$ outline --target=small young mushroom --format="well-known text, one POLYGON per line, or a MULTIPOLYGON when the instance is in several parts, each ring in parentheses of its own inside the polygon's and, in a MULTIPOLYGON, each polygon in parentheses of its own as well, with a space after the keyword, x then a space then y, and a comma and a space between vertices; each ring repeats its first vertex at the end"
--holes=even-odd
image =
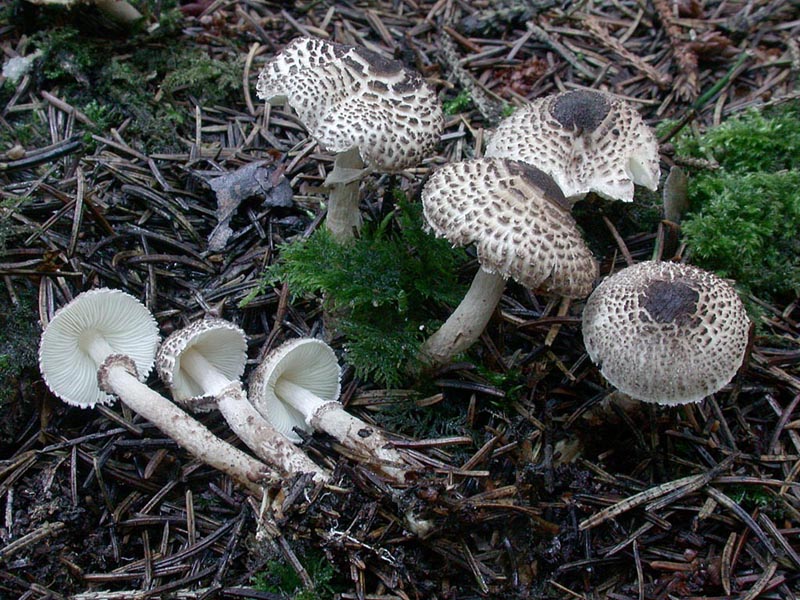
POLYGON ((375 465, 395 481, 403 483, 408 469, 408 462, 401 453, 393 448, 383 432, 346 412, 339 401, 341 371, 335 354, 329 346, 320 340, 309 338, 300 338, 285 343, 271 352, 251 376, 248 395, 258 411, 280 431, 296 442, 301 438, 294 432, 294 428, 309 432, 315 430, 324 431, 375 465))
POLYGON ((311 135, 325 149, 336 154, 334 166, 325 183, 331 187, 326 225, 335 239, 344 242, 353 238, 361 223, 358 192, 360 180, 367 171, 396 172, 418 164, 432 152, 443 128, 443 114, 436 94, 419 75, 404 68, 401 64, 362 47, 344 45, 313 38, 301 37, 294 40, 263 67, 257 83, 257 97, 274 102, 287 101, 311 135))
POLYGON ((296 473, 313 473, 317 480, 328 480, 328 475, 267 421, 248 400, 240 382, 246 363, 246 337, 242 330, 230 322, 216 318, 206 318, 174 332, 164 341, 157 355, 156 368, 161 378, 170 389, 175 401, 192 410, 209 410, 216 407, 239 438, 260 458, 288 477, 296 473))
POLYGON ((425 218, 438 237, 445 237, 455 245, 475 244, 480 267, 465 297, 445 323, 422 346, 420 359, 423 363, 442 364, 474 343, 486 326, 505 289, 506 279, 511 277, 524 286, 575 299, 588 295, 599 268, 565 205, 565 198, 552 179, 540 170, 521 162, 495 158, 485 158, 446 165, 435 171, 423 188, 422 199, 425 218))
POLYGON ((159 338, 157 325, 151 314, 138 300, 121 291, 102 288, 82 293, 56 312, 41 336, 39 355, 40 370, 49 389, 68 404, 85 408, 112 402, 112 393, 134 411, 152 423, 181 446, 203 462, 229 475, 248 488, 260 494, 258 479, 271 472, 265 465, 218 438, 210 431, 171 402, 142 383, 152 368, 159 338))
POLYGON ((606 379, 623 393, 642 401, 671 405, 697 402, 720 389, 732 379, 742 364, 747 346, 750 323, 742 303, 733 287, 715 275, 693 266, 670 262, 646 261, 621 270, 603 281, 587 300, 583 315, 583 337, 588 354, 606 379))
POLYGON ((572 204, 591 191, 610 199, 617 199, 629 202, 633 200, 634 182, 651 190, 657 189, 660 175, 658 144, 654 134, 631 105, 613 95, 593 90, 581 89, 539 98, 519 109, 500 124, 487 143, 486 156, 520 160, 541 169, 553 178, 572 204))

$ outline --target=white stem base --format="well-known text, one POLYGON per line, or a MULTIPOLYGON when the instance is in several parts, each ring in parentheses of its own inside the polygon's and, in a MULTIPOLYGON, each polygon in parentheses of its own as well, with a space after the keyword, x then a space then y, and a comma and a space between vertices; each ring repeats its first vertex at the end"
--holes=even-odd
POLYGON ((117 396, 134 411, 149 421, 195 457, 212 467, 229 475, 241 484, 260 495, 263 489, 256 482, 272 470, 264 464, 217 437, 209 430, 174 404, 139 381, 121 364, 110 364, 105 372, 104 383, 106 388, 117 396))
POLYGON ((484 330, 501 298, 507 282, 502 276, 490 273, 480 268, 476 274, 470 287, 462 301, 442 326, 424 342, 418 357, 423 364, 434 365, 447 363, 457 354, 466 350, 478 339, 484 330))
POLYGON ((260 458, 281 471, 284 476, 291 476, 297 473, 313 473, 315 481, 328 481, 330 476, 289 440, 275 429, 255 408, 249 401, 239 382, 235 382, 228 385, 218 396, 218 408, 234 433, 260 458))

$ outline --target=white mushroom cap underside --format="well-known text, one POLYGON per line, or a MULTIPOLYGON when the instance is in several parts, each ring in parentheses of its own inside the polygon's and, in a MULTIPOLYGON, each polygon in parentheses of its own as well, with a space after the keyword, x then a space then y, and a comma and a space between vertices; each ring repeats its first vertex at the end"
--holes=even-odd
POLYGON ((539 170, 520 162, 494 158, 485 158, 449 164, 435 171, 423 188, 422 197, 425 218, 436 234, 459 246, 475 244, 479 260, 484 270, 514 279, 524 286, 570 297, 585 297, 589 292, 598 272, 597 264, 581 236, 574 219, 562 205, 564 198, 552 180, 539 170))
POLYGON ((231 322, 217 318, 207 318, 195 322, 184 328, 176 331, 166 338, 158 352, 156 363, 156 367, 160 377, 170 388, 173 398, 178 402, 191 404, 194 410, 211 410, 215 404, 213 398, 205 396, 202 389, 181 367, 181 355, 190 348, 198 353, 224 376, 233 381, 239 380, 242 376, 246 365, 247 349, 246 337, 243 331, 231 322))
POLYGON ((292 429, 296 427, 309 433, 312 429, 298 411, 283 402, 275 393, 275 387, 279 379, 283 378, 309 391, 324 401, 335 401, 339 398, 341 370, 334 352, 328 345, 319 340, 311 338, 302 338, 286 342, 271 352, 251 376, 249 388, 249 398, 260 413, 280 432, 294 442, 299 442, 300 438, 292 429))
POLYGON ((260 99, 286 98, 310 134, 329 152, 340 153, 357 146, 364 164, 383 172, 394 172, 416 165, 433 152, 443 128, 443 114, 436 94, 419 75, 404 68, 399 62, 388 60, 378 54, 360 47, 348 46, 312 38, 297 38, 265 65, 259 76, 257 94, 260 99))
POLYGON ((647 261, 625 269, 603 281, 588 299, 583 315, 583 337, 590 358, 599 366, 604 377, 621 391, 637 399, 662 404, 680 404, 698 401, 721 388, 733 378, 743 361, 748 341, 749 320, 742 303, 732 286, 713 274, 692 266, 668 262, 647 261))
POLYGON ((642 119, 637 110, 625 101, 608 94, 591 90, 577 90, 540 98, 518 110, 499 125, 487 144, 486 156, 515 159, 529 163, 551 175, 567 197, 576 201, 592 191, 606 198, 633 201, 634 183, 652 190, 657 190, 660 174, 658 145, 654 132, 642 119))
POLYGON ((159 338, 158 327, 149 310, 134 297, 122 291, 103 288, 99 288, 80 294, 57 311, 41 336, 39 355, 40 370, 49 389, 60 398, 69 404, 82 407, 92 407, 97 404, 109 404, 114 397, 100 390, 97 380, 98 365, 86 351, 86 339, 94 333, 101 335, 115 353, 127 356, 133 360, 140 380, 144 381, 152 368, 159 338))

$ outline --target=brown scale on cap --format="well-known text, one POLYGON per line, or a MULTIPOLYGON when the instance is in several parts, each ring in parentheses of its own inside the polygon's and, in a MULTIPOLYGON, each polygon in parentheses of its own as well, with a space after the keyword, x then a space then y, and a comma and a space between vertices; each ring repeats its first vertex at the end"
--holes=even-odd
POLYGON ((258 97, 263 99, 286 98, 312 136, 328 151, 339 153, 357 146, 365 164, 382 172, 394 172, 416 165, 433 152, 443 127, 443 116, 436 94, 419 75, 404 68, 401 63, 387 59, 367 49, 303 37, 294 40, 264 66, 257 84, 258 97))
POLYGON ((721 388, 731 380, 743 362, 750 323, 741 301, 733 288, 717 276, 692 266, 668 262, 647 261, 622 270, 601 283, 587 301, 583 316, 583 337, 589 356, 599 366, 604 377, 621 391, 637 399, 662 404, 680 404, 698 401, 721 388))
POLYGON ((598 128, 611 110, 611 106, 604 95, 596 91, 584 90, 578 90, 558 95, 551 104, 550 112, 563 128, 591 132, 598 128))
POLYGON ((425 217, 437 235, 446 238, 455 245, 475 244, 483 270, 513 278, 524 286, 570 297, 582 297, 588 294, 597 275, 597 266, 572 217, 563 207, 564 195, 546 174, 524 163, 499 159, 485 158, 446 165, 435 172, 424 187, 422 195, 425 217))
POLYGON ((590 90, 577 90, 540 98, 519 109, 499 125, 487 144, 486 156, 520 160, 535 166, 552 176, 567 198, 573 203, 591 191, 611 199, 632 201, 635 183, 653 190, 657 189, 660 173, 657 139, 654 134, 631 105, 609 94, 590 90))

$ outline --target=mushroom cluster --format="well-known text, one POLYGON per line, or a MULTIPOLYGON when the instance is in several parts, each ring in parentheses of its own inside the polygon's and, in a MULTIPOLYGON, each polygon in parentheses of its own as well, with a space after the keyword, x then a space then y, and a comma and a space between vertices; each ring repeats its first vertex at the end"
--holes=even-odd
POLYGON ((69 404, 86 408, 113 401, 114 395, 203 462, 227 474, 251 490, 261 493, 260 480, 286 478, 298 473, 309 473, 316 481, 329 481, 330 475, 294 444, 300 440, 292 426, 325 430, 395 482, 403 483, 411 461, 394 448, 382 432, 345 412, 338 401, 340 369, 332 349, 318 340, 302 339, 287 343, 270 354, 256 373, 251 384, 255 405, 249 401, 240 381, 246 367, 246 339, 243 330, 219 318, 202 319, 172 333, 158 349, 158 329, 152 314, 137 300, 124 292, 104 288, 85 292, 57 311, 42 333, 39 355, 40 369, 50 390, 69 404), (254 458, 221 439, 171 401, 150 389, 144 382, 154 364, 176 402, 194 411, 220 410, 232 430, 259 459, 254 458), (281 411, 302 415, 301 419, 280 419, 281 411))
POLYGON ((326 225, 336 240, 347 241, 360 226, 358 189, 360 178, 369 171, 397 172, 417 164, 430 154, 439 140, 444 120, 438 97, 421 76, 406 69, 402 64, 362 47, 345 45, 314 38, 300 37, 290 43, 264 66, 258 78, 257 93, 259 98, 272 102, 288 102, 312 137, 325 149, 336 154, 334 169, 325 181, 331 187, 326 225))

